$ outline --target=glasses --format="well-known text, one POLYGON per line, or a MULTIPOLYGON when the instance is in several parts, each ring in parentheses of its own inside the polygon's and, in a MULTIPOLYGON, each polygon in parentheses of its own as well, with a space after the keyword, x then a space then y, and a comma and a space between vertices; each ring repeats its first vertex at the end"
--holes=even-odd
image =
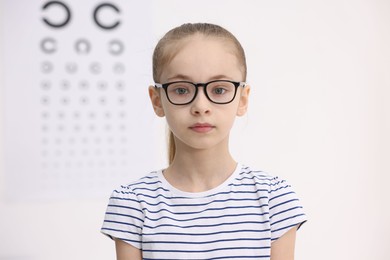
POLYGON ((186 81, 178 81, 166 83, 165 84, 155 83, 155 88, 163 88, 170 103, 177 105, 185 105, 191 103, 197 96, 199 87, 203 87, 204 93, 208 100, 214 103, 219 104, 227 104, 233 101, 235 97, 237 92, 237 88, 241 86, 245 88, 246 82, 238 82, 226 80, 215 80, 205 83, 194 83, 186 81))

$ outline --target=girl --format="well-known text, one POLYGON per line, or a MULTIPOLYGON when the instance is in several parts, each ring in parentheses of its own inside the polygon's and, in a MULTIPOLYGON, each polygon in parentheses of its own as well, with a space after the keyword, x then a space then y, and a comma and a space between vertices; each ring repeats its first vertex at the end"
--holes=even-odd
POLYGON ((115 240, 117 259, 259 259, 288 260, 293 259, 296 229, 307 219, 295 194, 285 181, 238 163, 232 157, 229 151, 229 134, 236 116, 243 116, 247 111, 250 88, 246 83, 246 64, 244 51, 238 41, 231 33, 217 25, 209 24, 185 24, 168 32, 158 43, 153 53, 153 74, 155 85, 148 88, 153 108, 157 116, 166 118, 170 131, 169 165, 166 169, 152 172, 137 181, 119 188, 112 193, 105 217, 102 232, 115 240))

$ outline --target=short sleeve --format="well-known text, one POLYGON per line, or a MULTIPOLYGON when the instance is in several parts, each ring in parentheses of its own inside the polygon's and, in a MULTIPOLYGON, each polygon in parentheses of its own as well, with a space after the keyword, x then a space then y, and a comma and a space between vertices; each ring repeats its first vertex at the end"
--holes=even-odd
POLYGON ((272 179, 269 192, 269 208, 271 231, 271 240, 275 241, 292 228, 296 226, 299 228, 307 219, 302 206, 296 194, 293 190, 291 186, 285 180, 281 180, 276 177, 272 179))
POLYGON ((126 242, 137 248, 141 249, 142 231, 144 219, 143 211, 135 193, 128 187, 122 186, 121 188, 113 191, 110 198, 105 215, 105 218, 101 230, 102 233, 112 238, 117 238, 126 242))

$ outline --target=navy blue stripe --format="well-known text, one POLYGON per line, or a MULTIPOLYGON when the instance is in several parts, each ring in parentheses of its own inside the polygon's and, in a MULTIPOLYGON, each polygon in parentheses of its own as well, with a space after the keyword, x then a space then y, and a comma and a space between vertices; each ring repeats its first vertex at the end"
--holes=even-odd
MULTIPOLYGON (((258 182, 252 183, 254 182, 246 183, 232 183, 227 186, 239 186, 237 187, 244 186, 254 186, 259 185, 268 186, 266 187, 271 186, 276 186, 281 184, 287 181, 279 181, 281 182, 273 183, 258 182)), ((239 181, 242 181, 244 179, 252 179, 255 177, 251 178, 247 177, 247 178, 240 179, 239 181)))
POLYGON ((127 191, 129 192, 123 191, 114 190, 113 193, 117 193, 126 195, 127 194, 137 195, 132 191, 127 191))
POLYGON ((290 185, 285 185, 287 186, 284 186, 274 190, 270 190, 269 193, 272 193, 280 190, 283 189, 291 187, 290 185))
POLYGON ((140 179, 140 180, 147 179, 153 179, 158 178, 157 172, 155 171, 153 172, 152 172, 148 175, 145 176, 140 179))
POLYGON ((280 203, 272 206, 269 208, 271 210, 276 207, 289 203, 294 201, 298 201, 298 199, 294 198, 296 199, 293 199, 286 201, 280 203))
MULTIPOLYGON (((195 197, 191 197, 177 196, 173 197, 169 196, 166 196, 162 194, 158 194, 155 196, 137 192, 135 194, 134 190, 141 191, 147 191, 154 192, 158 190, 162 190, 166 192, 170 192, 170 190, 168 190, 162 187, 158 187, 154 189, 143 187, 138 187, 140 188, 135 188, 131 191, 127 192, 114 190, 114 192, 124 194, 133 194, 139 196, 147 197, 148 198, 155 199, 158 197, 162 197, 166 199, 187 199, 196 200, 200 198, 195 197)), ((287 186, 279 187, 278 189, 270 190, 266 188, 262 188, 254 190, 240 191, 228 191, 211 194, 207 196, 205 196, 205 198, 215 196, 233 193, 234 194, 251 194, 261 192, 268 192, 270 193, 278 191, 278 190, 290 187, 290 185, 285 185, 287 186)), ((274 186, 282 183, 285 181, 282 181, 282 182, 274 184, 261 183, 237 184, 231 183, 233 184, 229 184, 230 187, 251 186, 261 185, 266 186, 274 186)))
POLYGON ((176 219, 171 217, 165 216, 164 216, 157 218, 151 218, 147 216, 145 216, 145 219, 147 219, 151 221, 158 221, 163 219, 167 219, 175 221, 179 221, 181 222, 198 220, 205 219, 226 218, 229 217, 252 216, 261 216, 269 214, 269 212, 265 212, 261 213, 252 213, 234 214, 226 214, 214 216, 210 216, 200 217, 185 219, 176 219))
POLYGON ((222 231, 207 233, 184 233, 186 234, 181 233, 169 232, 149 233, 143 233, 144 238, 146 236, 164 235, 187 236, 199 236, 216 235, 220 234, 239 233, 243 233, 247 232, 252 233, 257 233, 270 232, 270 230, 268 227, 267 229, 259 230, 236 230, 222 231))
POLYGON ((201 228, 216 227, 230 225, 236 225, 255 224, 262 224, 269 223, 268 219, 267 221, 248 221, 232 222, 228 222, 215 224, 203 225, 197 225, 185 226, 170 224, 164 224, 153 226, 145 225, 143 226, 152 229, 158 228, 161 227, 176 227, 181 229, 194 228, 201 228))
POLYGON ((206 253, 218 251, 238 250, 257 250, 268 249, 271 247, 227 247, 225 248, 217 248, 205 250, 171 250, 173 249, 165 250, 154 250, 142 249, 143 252, 157 252, 162 253, 166 252, 173 253, 206 253))
POLYGON ((118 205, 108 204, 108 207, 114 207, 128 209, 137 211, 141 213, 143 213, 143 211, 137 208, 126 206, 118 205))
POLYGON ((294 192, 292 191, 288 192, 287 192, 273 197, 268 200, 271 201, 277 198, 283 197, 283 196, 291 194, 294 194, 294 192))
POLYGON ((139 190, 137 191, 147 191, 154 192, 158 190, 162 190, 166 192, 170 192, 170 190, 164 188, 160 186, 161 187, 158 187, 154 189, 152 189, 144 187, 140 187, 131 189, 131 191, 119 191, 115 190, 113 191, 118 193, 125 194, 130 194, 139 195, 133 191, 139 190))
POLYGON ((271 239, 270 237, 266 237, 264 238, 240 238, 226 239, 214 240, 202 241, 198 242, 194 241, 188 242, 190 241, 165 241, 167 240, 161 241, 143 241, 143 244, 210 244, 224 242, 234 242, 241 241, 239 242, 250 241, 260 241, 264 240, 266 241, 271 239))
POLYGON ((270 219, 271 219, 276 216, 280 214, 282 214, 295 209, 302 209, 302 206, 296 206, 291 208, 290 208, 276 213, 271 215, 270 214, 270 219))
MULTIPOLYGON (((281 189, 284 189, 290 187, 290 185, 287 185, 274 190, 263 189, 259 189, 246 191, 233 191, 221 192, 209 195, 204 197, 204 198, 216 196, 220 195, 233 193, 240 194, 251 194, 261 192, 265 192, 272 193, 277 191, 281 189)), ((134 194, 134 195, 147 197, 152 199, 156 199, 158 197, 162 197, 166 199, 188 199, 195 200, 200 199, 197 197, 186 197, 182 196, 170 197, 165 196, 161 194, 154 196, 149 195, 141 193, 136 193, 133 191, 126 192, 124 191, 120 191, 114 190, 114 192, 122 194, 134 194)), ((170 192, 171 191, 161 187, 159 187, 155 189, 145 188, 134 188, 134 190, 138 190, 154 192, 158 190, 162 190, 166 192, 170 192)), ((254 186, 257 184, 231 184, 228 186, 254 186)), ((272 186, 271 184, 267 184, 267 186, 272 186)))
MULTIPOLYGON (((243 171, 239 173, 239 175, 248 174, 255 173, 259 174, 260 173, 264 173, 263 175, 267 177, 271 177, 269 175, 262 171, 255 171, 251 170, 249 171, 243 171)), ((250 168, 248 167, 242 167, 242 171, 244 169, 246 170, 250 168)))
POLYGON ((268 199, 268 197, 264 196, 261 197, 255 198, 248 198, 232 199, 230 198, 222 200, 215 200, 205 203, 189 204, 191 203, 183 204, 169 204, 163 201, 159 201, 159 202, 153 204, 149 202, 144 200, 140 200, 140 202, 143 202, 150 206, 166 205, 166 206, 174 208, 175 207, 191 207, 198 206, 196 207, 205 206, 215 203, 222 203, 230 201, 258 201, 261 199, 268 199))
POLYGON ((127 186, 128 188, 133 189, 134 186, 145 184, 146 185, 150 185, 160 183, 162 182, 159 180, 151 182, 142 181, 136 182, 131 184, 127 186))
POLYGON ((122 200, 131 201, 135 202, 139 204, 139 201, 135 199, 130 198, 126 198, 113 196, 109 198, 111 199, 118 200, 122 200))
POLYGON ((140 192, 138 191, 147 191, 154 192, 160 190, 162 190, 166 192, 170 192, 169 190, 162 187, 158 187, 154 189, 152 189, 144 187, 141 187, 137 188, 133 188, 134 193, 136 191, 140 192))
POLYGON ((132 226, 140 229, 143 227, 139 226, 138 226, 134 224, 126 222, 122 222, 109 220, 104 220, 104 223, 108 223, 119 224, 128 226, 132 226))
MULTIPOLYGON (((140 237, 140 234, 139 233, 123 230, 108 228, 103 228, 105 227, 101 228, 101 230, 112 231, 116 232, 127 233, 135 235, 139 237, 140 237)), ((139 242, 138 240, 137 242, 139 242)))
POLYGON ((302 213, 300 214, 296 214, 298 215, 291 216, 287 218, 282 219, 278 221, 272 222, 271 225, 272 226, 287 220, 288 220, 298 217, 306 215, 302 213))
MULTIPOLYGON (((270 182, 275 180, 275 179, 269 176, 259 176, 254 175, 250 176, 246 176, 234 179, 238 181, 247 180, 254 180, 256 179, 258 181, 268 181, 270 182)), ((265 182, 263 183, 258 183, 260 184, 269 185, 270 183, 265 182)), ((276 182, 278 183, 282 183, 286 181, 284 180, 280 181, 276 182)))
MULTIPOLYGON (((224 256, 211 258, 207 258, 207 260, 213 260, 230 259, 251 259, 266 258, 270 258, 270 255, 254 255, 252 256, 224 256)), ((172 258, 160 258, 159 256, 158 260, 172 260, 172 258)), ((156 258, 147 258, 143 257, 143 260, 156 260, 156 258)), ((188 260, 188 258, 184 258, 180 259, 181 258, 176 258, 176 260, 188 260)), ((190 260, 206 260, 203 258, 199 259, 195 259, 193 258, 190 260)))
MULTIPOLYGON (((206 198, 214 196, 232 194, 253 194, 261 192, 267 192, 268 194, 269 190, 267 189, 256 189, 258 190, 240 191, 229 191, 212 194, 208 196, 202 197, 205 198, 206 198)), ((169 197, 162 194, 159 194, 155 196, 153 196, 145 194, 137 193, 136 195, 139 197, 144 197, 152 199, 155 199, 159 197, 169 200, 180 199, 197 200, 201 199, 197 197, 177 197, 179 196, 173 197, 169 197)))
POLYGON ((134 219, 136 219, 142 222, 143 222, 143 219, 136 217, 132 215, 123 214, 112 212, 106 212, 107 215, 111 215, 118 216, 128 217, 134 219))
POLYGON ((155 211, 150 210, 146 208, 143 208, 143 210, 148 212, 151 213, 155 213, 166 212, 170 213, 174 215, 184 215, 199 214, 208 211, 216 211, 230 209, 242 209, 255 208, 259 208, 268 207, 268 204, 262 204, 264 205, 248 206, 231 206, 219 208, 208 208, 200 211, 186 212, 173 212, 167 209, 162 209, 155 211))
POLYGON ((270 182, 275 180, 276 179, 270 176, 264 175, 250 175, 248 176, 242 176, 235 178, 235 180, 240 181, 245 180, 243 179, 254 180, 256 179, 258 181, 266 181, 270 182))

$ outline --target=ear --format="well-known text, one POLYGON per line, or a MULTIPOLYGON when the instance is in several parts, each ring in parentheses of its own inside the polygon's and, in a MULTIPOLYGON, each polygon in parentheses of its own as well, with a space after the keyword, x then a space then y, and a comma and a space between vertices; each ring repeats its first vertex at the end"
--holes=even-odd
POLYGON ((149 86, 149 95, 154 111, 156 115, 160 117, 164 117, 165 115, 164 110, 162 106, 161 100, 160 93, 159 89, 158 89, 153 86, 149 86))
POLYGON ((247 111, 249 99, 250 90, 250 86, 248 85, 246 85, 242 90, 241 92, 239 104, 237 111, 237 116, 244 116, 247 111))

